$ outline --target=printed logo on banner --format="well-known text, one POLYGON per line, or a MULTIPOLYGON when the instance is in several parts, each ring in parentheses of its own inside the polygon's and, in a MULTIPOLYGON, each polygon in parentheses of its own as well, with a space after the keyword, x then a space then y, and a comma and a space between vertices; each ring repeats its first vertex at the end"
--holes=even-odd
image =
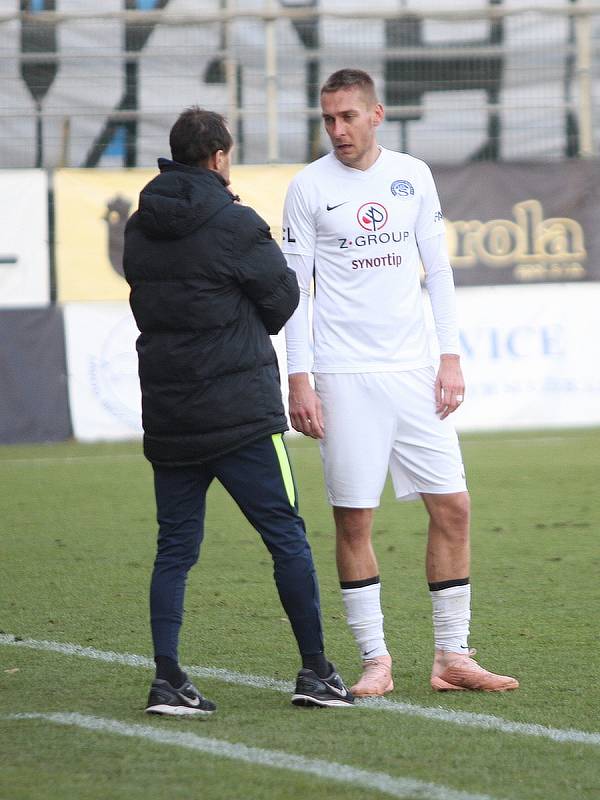
POLYGON ((132 203, 128 200, 119 194, 114 197, 107 202, 107 209, 103 219, 106 221, 108 229, 108 254, 111 265, 117 274, 124 277, 123 262, 124 238, 124 233, 132 203))
POLYGON ((460 330, 461 349, 467 359, 487 359, 491 361, 534 359, 563 359, 567 354, 566 348, 567 334, 565 327, 561 323, 545 324, 523 324, 508 326, 479 326, 473 331, 460 330))
POLYGON ((140 430, 141 421, 139 399, 139 385, 137 353, 132 345, 133 323, 129 317, 125 317, 109 330, 97 356, 90 356, 89 364, 91 385, 97 399, 107 412, 136 432, 140 430))
POLYGON ((526 282, 581 279, 586 277, 585 263, 588 257, 585 244, 583 227, 575 220, 567 217, 545 218, 542 205, 537 199, 530 199, 512 205, 513 219, 467 220, 447 221, 446 230, 451 266, 462 270, 455 272, 459 285, 467 275, 461 268, 475 269, 480 265, 495 271, 500 278, 499 270, 510 268, 514 280, 526 282))

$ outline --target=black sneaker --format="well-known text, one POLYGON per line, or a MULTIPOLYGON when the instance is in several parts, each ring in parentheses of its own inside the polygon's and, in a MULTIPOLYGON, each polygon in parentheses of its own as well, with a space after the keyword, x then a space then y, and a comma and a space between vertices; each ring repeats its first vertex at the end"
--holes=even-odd
POLYGON ((320 678, 313 670, 302 668, 298 673, 295 691, 292 697, 292 704, 300 706, 333 707, 345 707, 352 706, 354 702, 354 697, 344 684, 340 676, 335 670, 326 678, 320 678))
POLYGON ((216 705, 204 697, 190 681, 186 680, 180 689, 175 689, 168 681, 161 679, 153 679, 146 708, 147 713, 172 716, 208 716, 216 710, 216 705))

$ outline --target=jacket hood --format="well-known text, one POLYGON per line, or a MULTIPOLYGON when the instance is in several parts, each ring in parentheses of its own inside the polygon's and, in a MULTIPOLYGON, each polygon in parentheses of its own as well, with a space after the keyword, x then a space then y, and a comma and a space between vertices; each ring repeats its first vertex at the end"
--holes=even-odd
POLYGON ((223 208, 234 202, 234 196, 227 188, 222 177, 214 171, 200 167, 192 167, 162 158, 158 160, 160 172, 140 193, 138 212, 139 224, 149 237, 161 239, 178 239, 188 235, 202 226, 223 208))

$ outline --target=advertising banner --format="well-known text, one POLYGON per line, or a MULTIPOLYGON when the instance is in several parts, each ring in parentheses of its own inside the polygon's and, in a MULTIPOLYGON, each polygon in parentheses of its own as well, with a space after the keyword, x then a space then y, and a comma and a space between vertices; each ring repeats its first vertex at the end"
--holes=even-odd
MULTIPOLYGON (((593 335, 592 321, 600 302, 600 284, 514 287, 480 287, 460 290, 457 294, 463 369, 467 386, 464 405, 452 416, 459 431, 495 430, 600 425, 600 377, 592 366, 600 362, 600 340, 593 335)), ((141 405, 135 344, 138 333, 127 303, 68 304, 64 311, 72 425, 76 438, 84 441, 138 438, 141 433, 141 405)), ((284 336, 280 333, 273 341, 280 363, 284 401, 287 397, 284 336)))
POLYGON ((594 321, 600 304, 600 284, 588 284, 566 285, 486 287, 458 290, 457 295, 463 370, 466 382, 465 403, 452 417, 459 430, 487 430, 600 425, 600 375, 596 367, 600 362, 600 340, 596 334, 594 321))
MULTIPOLYGON (((593 281, 600 280, 600 227, 595 223, 600 214, 600 162, 575 160, 546 164, 529 164, 484 162, 433 168, 445 216, 448 247, 457 286, 470 286, 593 281)), ((122 275, 123 230, 128 217, 136 208, 140 189, 156 174, 155 170, 60 170, 55 173, 56 259, 58 298, 61 302, 127 299, 128 289, 122 275)), ((232 169, 232 190, 267 220, 277 241, 281 241, 281 217, 286 188, 302 165, 242 165, 232 169)), ((15 254, 5 244, 6 258, 15 254)), ((14 228, 23 231, 23 223, 14 228)))
POLYGON ((63 441, 71 436, 67 388, 62 310, 52 305, 48 308, 30 309, 5 309, 0 312, 0 444, 63 441))
POLYGON ((50 301, 50 288, 48 242, 48 217, 47 176, 43 170, 0 170, 0 213, 2 221, 0 228, 0 308, 32 307, 47 306, 50 301))
POLYGON ((141 435, 141 398, 138 380, 135 342, 139 334, 127 302, 117 303, 95 303, 67 304, 64 309, 66 346, 69 381, 69 398, 74 436, 81 441, 134 439, 141 435))
MULTIPOLYGON (((66 350, 67 354, 69 399, 74 436, 80 441, 123 440, 138 438, 142 435, 141 414, 141 396, 138 378, 138 365, 135 344, 138 333, 128 302, 71 303, 64 307, 66 350)), ((280 364, 285 398, 287 398, 287 379, 285 371, 285 342, 282 333, 272 339, 280 364)))
POLYGON ((505 163, 483 162, 433 168, 445 219, 449 253, 456 286, 592 281, 600 279, 600 161, 572 160, 554 163, 505 163))

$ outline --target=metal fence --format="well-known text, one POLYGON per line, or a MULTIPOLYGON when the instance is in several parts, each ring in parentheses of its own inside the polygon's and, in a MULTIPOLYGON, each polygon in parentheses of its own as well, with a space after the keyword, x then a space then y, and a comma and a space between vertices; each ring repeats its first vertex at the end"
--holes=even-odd
POLYGON ((178 113, 187 105, 198 104, 225 113, 236 136, 238 163, 305 162, 328 150, 318 107, 320 85, 331 72, 346 65, 366 69, 373 75, 387 113, 379 137, 383 145, 408 152, 437 164, 474 160, 553 160, 595 157, 600 147, 600 3, 563 0, 524 3, 517 0, 463 0, 459 9, 438 0, 375 0, 376 7, 354 0, 105 0, 93 11, 89 0, 0 0, 0 167, 151 166, 158 155, 168 155, 168 131, 178 113))

